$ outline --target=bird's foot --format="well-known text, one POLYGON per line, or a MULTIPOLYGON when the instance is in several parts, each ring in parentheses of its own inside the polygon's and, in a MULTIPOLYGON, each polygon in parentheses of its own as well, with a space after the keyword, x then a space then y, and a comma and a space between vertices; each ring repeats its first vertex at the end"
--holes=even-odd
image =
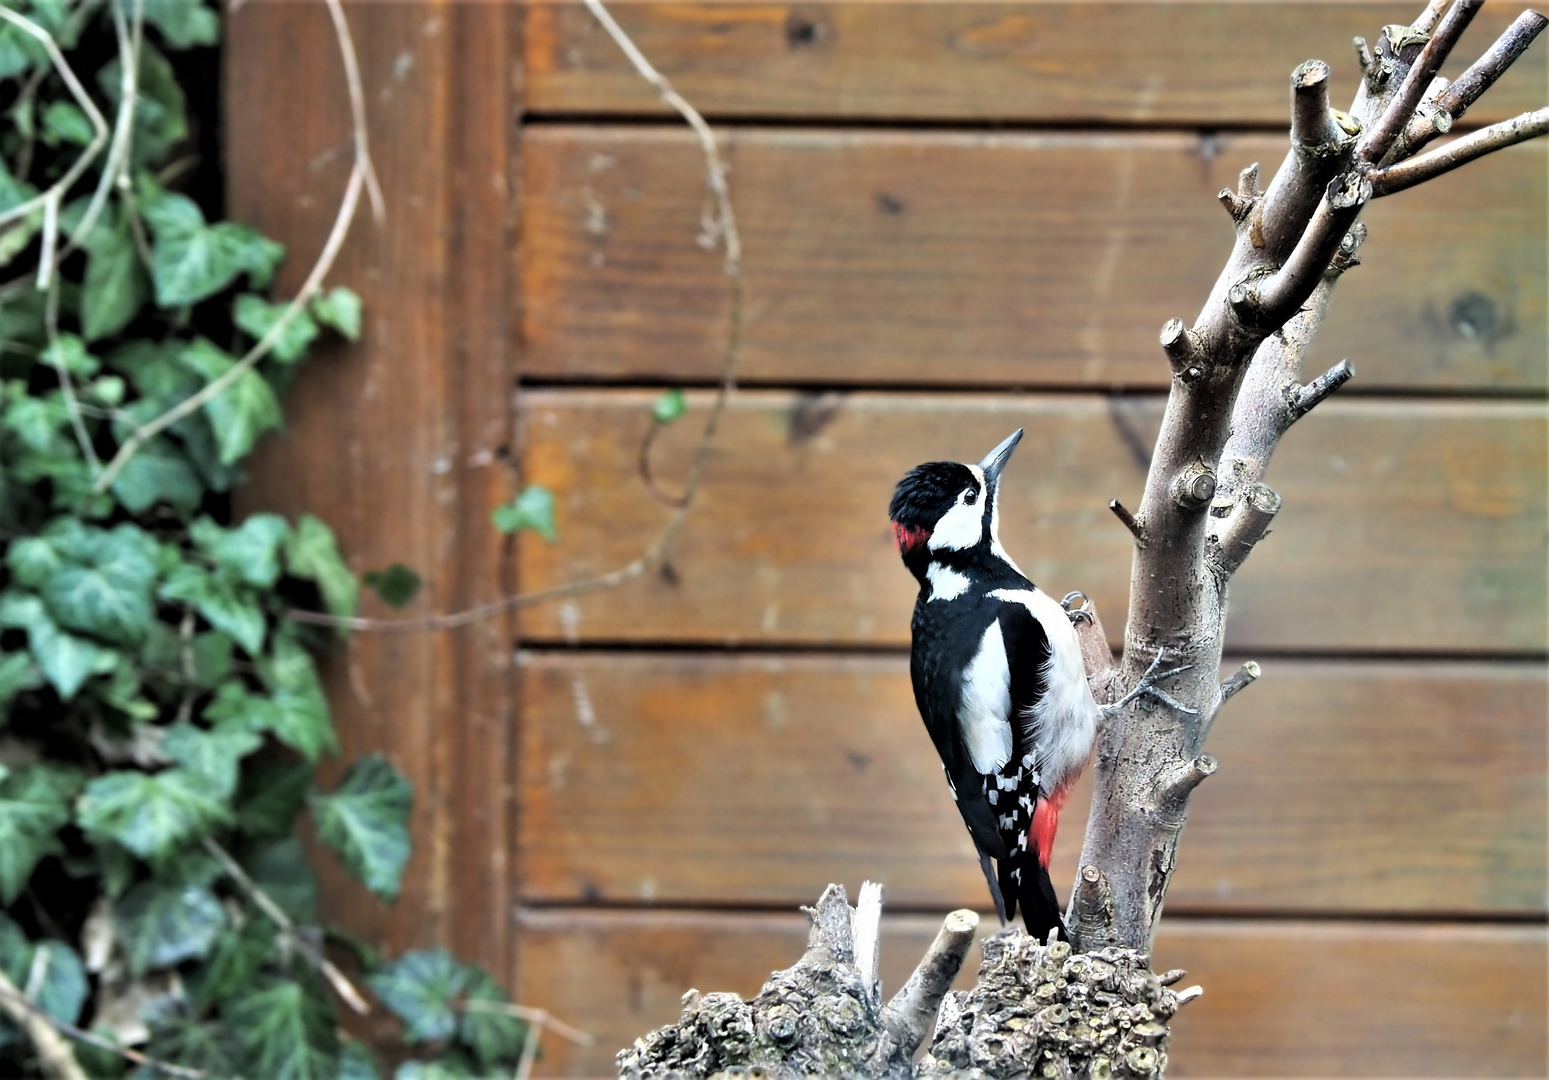
POLYGON ((1094 622, 1093 607, 1089 597, 1081 591, 1073 591, 1065 595, 1060 604, 1073 625, 1084 621, 1090 624, 1094 622), (1078 608, 1072 606, 1077 597, 1082 602, 1078 608))
POLYGON ((1164 670, 1158 670, 1164 661, 1165 649, 1159 648, 1155 658, 1135 686, 1118 701, 1101 707, 1105 717, 1113 715, 1138 698, 1150 697, 1179 712, 1189 715, 1198 715, 1198 710, 1188 706, 1174 698, 1159 686, 1162 681, 1191 669, 1195 665, 1187 664, 1164 670))

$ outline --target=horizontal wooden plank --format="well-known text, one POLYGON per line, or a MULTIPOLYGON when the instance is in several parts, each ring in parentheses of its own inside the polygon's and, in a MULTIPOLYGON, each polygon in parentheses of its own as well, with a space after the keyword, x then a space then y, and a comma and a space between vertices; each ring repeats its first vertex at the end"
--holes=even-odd
MULTIPOLYGON (((1002 481, 1002 532, 1006 546, 1032 578, 1055 596, 1079 587, 1095 598, 1112 635, 1122 634, 1131 556, 1130 536, 1105 508, 1111 496, 1135 507, 1162 400, 1065 395, 983 397, 861 394, 818 396, 749 391, 738 395, 717 442, 700 499, 673 549, 671 572, 570 602, 528 609, 521 622, 524 639, 755 644, 773 642, 906 645, 916 586, 897 558, 885 512, 894 484, 906 469, 924 459, 976 460, 1007 432, 1022 425, 1028 432, 1002 481)), ((1542 404, 1335 400, 1290 432, 1267 477, 1286 499, 1273 532, 1234 581, 1227 642, 1239 649, 1542 651, 1546 644, 1546 410, 1542 404)), ((557 493, 560 542, 551 545, 527 533, 518 554, 524 588, 544 588, 623 565, 641 552, 670 513, 641 484, 636 463, 655 393, 568 390, 526 393, 523 475, 557 493)), ((658 439, 655 467, 668 486, 684 473, 707 398, 695 393, 689 415, 658 439)))
MULTIPOLYGON (((1543 1077, 1546 1069, 1546 937, 1542 927, 1168 920, 1161 925, 1153 967, 1183 967, 1206 994, 1177 1017, 1168 1056, 1170 1077, 1276 1076, 1543 1077)), ((614 1052, 642 1034, 677 1018, 687 988, 754 995, 770 972, 794 964, 804 946, 806 921, 800 916, 560 910, 525 910, 518 915, 517 999, 584 1028, 598 1038, 591 1049, 576 1048, 552 1037, 545 1041, 539 1076, 612 1076, 614 1052)), ((881 955, 884 994, 900 987, 940 924, 927 916, 884 916, 881 955)), ((958 985, 968 984, 980 958, 975 948, 958 985)), ((993 930, 992 914, 981 919, 981 929, 993 930)))
MULTIPOLYGON (((716 116, 1148 123, 1208 125, 1288 124, 1287 76, 1298 63, 1317 56, 1332 64, 1335 101, 1344 106, 1354 93, 1359 72, 1350 40, 1356 34, 1375 41, 1382 25, 1412 22, 1424 5, 1417 2, 1155 3, 1026 2, 1004 3, 852 3, 631 3, 619 5, 616 17, 647 55, 703 112, 716 116)), ((661 114, 666 108, 578 3, 532 3, 527 24, 527 108, 545 112, 661 114)), ((1530 52, 1467 118, 1489 121, 1541 106, 1545 71, 1542 50, 1530 52)), ((1452 78, 1483 52, 1521 7, 1489 5, 1481 13, 1443 73, 1452 78)))
MULTIPOLYGON (((977 861, 914 706, 906 657, 746 656, 521 653, 523 734, 518 783, 523 896, 529 900, 768 904, 808 902, 830 881, 882 880, 898 905, 948 908, 988 903, 977 861)), ((1229 704, 1209 741, 1222 769, 1195 794, 1168 911, 1385 912, 1543 912, 1549 905, 1546 677, 1543 665, 1361 664, 1276 661, 1254 688, 1229 704)), ((1074 879, 1091 792, 1085 779, 1064 814, 1053 873, 1062 898, 1074 879)))
MULTIPOLYGON (((727 145, 747 279, 741 376, 748 382, 807 385, 1163 386, 1170 377, 1156 337, 1168 317, 1192 318, 1208 294, 1232 243, 1231 225, 1215 195, 1254 160, 1270 174, 1287 153, 1284 136, 1149 134, 961 134, 753 129, 732 132, 727 145)), ((702 159, 689 134, 677 128, 560 127, 529 128, 524 150, 524 376, 547 379, 646 378, 715 379, 724 353, 728 299, 720 257, 699 246, 705 202, 702 159)), ((1371 205, 1362 268, 1346 277, 1310 362, 1320 370, 1348 355, 1358 367, 1356 387, 1545 388, 1549 144, 1539 142, 1488 158, 1438 181, 1371 205)))

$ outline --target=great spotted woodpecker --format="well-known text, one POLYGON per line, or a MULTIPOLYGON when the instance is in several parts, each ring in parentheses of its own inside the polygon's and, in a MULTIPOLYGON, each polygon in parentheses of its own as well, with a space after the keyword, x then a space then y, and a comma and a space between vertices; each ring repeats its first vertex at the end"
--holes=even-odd
POLYGON ((1019 428, 976 465, 931 461, 910 471, 898 484, 889 509, 899 553, 921 585, 912 620, 911 672, 917 705, 944 767, 950 788, 976 849, 1002 923, 1021 909, 1027 929, 1045 941, 1050 931, 1066 934, 1048 868, 1060 810, 1072 783, 1089 757, 1101 711, 1089 687, 1071 612, 1029 581, 1002 547, 998 533, 998 479, 1023 433, 1019 428))

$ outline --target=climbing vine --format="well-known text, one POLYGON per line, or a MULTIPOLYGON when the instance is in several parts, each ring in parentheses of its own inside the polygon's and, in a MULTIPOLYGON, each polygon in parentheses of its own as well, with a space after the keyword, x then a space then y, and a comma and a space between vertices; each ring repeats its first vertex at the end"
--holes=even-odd
MULTIPOLYGON (((522 1063, 528 1028, 491 975, 437 950, 382 961, 319 924, 315 881, 297 830, 306 828, 382 901, 394 899, 410 849, 411 784, 379 755, 356 760, 330 788, 313 771, 338 748, 315 662, 340 642, 339 632, 286 617, 296 609, 353 617, 359 585, 320 518, 233 517, 231 494, 257 441, 282 423, 280 396, 317 341, 362 334, 361 302, 348 288, 305 288, 297 304, 269 296, 284 247, 201 204, 198 116, 189 106, 188 77, 219 38, 218 10, 198 0, 0 0, 0 515, 0 1074, 32 1077, 198 1076, 306 1080, 381 1076, 366 1047, 340 1033, 337 1010, 384 1008, 403 1022, 398 1078, 484 1076, 522 1063), (374 1006, 329 957, 344 948, 364 971, 374 1006)), ((389 600, 411 596, 418 578, 395 566, 367 580, 389 600)), ((505 525, 530 527, 531 506, 514 506, 505 525)))

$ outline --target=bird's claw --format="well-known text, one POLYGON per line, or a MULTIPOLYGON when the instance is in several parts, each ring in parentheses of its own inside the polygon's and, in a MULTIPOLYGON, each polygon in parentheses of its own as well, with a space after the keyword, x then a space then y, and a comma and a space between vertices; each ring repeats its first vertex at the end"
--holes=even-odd
POLYGON ((1198 715, 1198 710, 1179 701, 1162 689, 1158 684, 1163 680, 1192 669, 1193 664, 1185 664, 1159 672, 1166 650, 1160 647, 1154 659, 1134 687, 1118 701, 1102 707, 1104 715, 1112 715, 1140 697, 1151 697, 1166 706, 1186 715, 1198 715))
POLYGON ((1095 622, 1092 603, 1085 593, 1078 590, 1068 593, 1061 601, 1061 605, 1073 625, 1084 621, 1090 624, 1095 622), (1076 597, 1081 599, 1081 606, 1075 608, 1071 607, 1076 597))

